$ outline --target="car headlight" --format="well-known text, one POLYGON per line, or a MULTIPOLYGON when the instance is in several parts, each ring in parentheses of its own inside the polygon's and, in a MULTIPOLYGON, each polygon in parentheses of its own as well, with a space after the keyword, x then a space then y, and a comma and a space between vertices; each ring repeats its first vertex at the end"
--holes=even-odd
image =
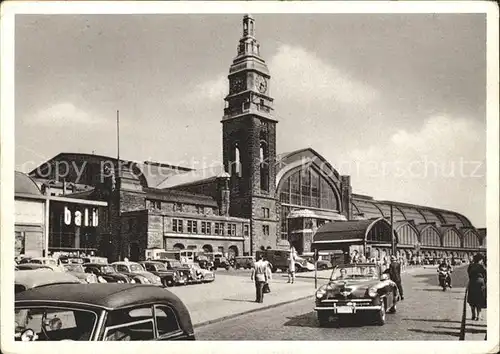
POLYGON ((94 283, 95 281, 95 277, 90 274, 86 277, 86 280, 85 278, 86 282, 90 283, 94 283))
POLYGON ((99 283, 107 283, 107 282, 102 276, 98 276, 97 279, 99 283))
POLYGON ((142 278, 142 282, 147 284, 150 283, 149 279, 145 278, 142 278))
POLYGON ((377 290, 378 289, 373 288, 369 288, 368 291, 368 295, 373 298, 374 297, 376 297, 378 293, 377 290))
POLYGON ((323 298, 327 292, 326 286, 323 286, 319 288, 316 292, 316 298, 319 299, 323 298))
POLYGON ((132 280, 131 278, 130 283, 135 284, 136 282, 133 278, 132 280))
POLYGON ((157 276, 154 278, 156 283, 161 283, 161 278, 157 276))
POLYGON ((122 280, 118 280, 117 283, 124 283, 124 281, 122 280))

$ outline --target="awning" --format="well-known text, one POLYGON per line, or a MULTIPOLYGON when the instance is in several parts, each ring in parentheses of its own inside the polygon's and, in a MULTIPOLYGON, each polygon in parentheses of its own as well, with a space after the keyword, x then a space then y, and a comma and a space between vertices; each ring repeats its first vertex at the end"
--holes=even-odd
POLYGON ((375 222, 372 220, 355 220, 351 221, 342 221, 326 223, 318 229, 313 238, 313 244, 335 243, 344 242, 362 242, 365 238, 366 233, 370 225, 375 222))

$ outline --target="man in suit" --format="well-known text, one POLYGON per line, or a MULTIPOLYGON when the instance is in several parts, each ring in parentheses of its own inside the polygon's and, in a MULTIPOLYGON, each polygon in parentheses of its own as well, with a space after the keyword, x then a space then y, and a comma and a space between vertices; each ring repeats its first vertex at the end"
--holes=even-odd
POLYGON ((262 253, 258 257, 258 261, 254 265, 251 275, 251 280, 255 280, 256 294, 256 302, 262 303, 264 294, 263 295, 263 290, 264 284, 268 281, 267 271, 269 267, 267 262, 264 262, 262 253))
POLYGON ((388 268, 388 272, 391 279, 396 284, 400 295, 400 299, 404 301, 403 290, 401 280, 401 267, 397 260, 396 256, 392 255, 391 258, 391 262, 388 268))

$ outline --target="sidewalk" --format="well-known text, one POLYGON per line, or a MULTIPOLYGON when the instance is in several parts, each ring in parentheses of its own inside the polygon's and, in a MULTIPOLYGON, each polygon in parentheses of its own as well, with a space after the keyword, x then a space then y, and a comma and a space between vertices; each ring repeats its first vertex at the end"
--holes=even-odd
POLYGON ((315 293, 314 284, 307 282, 302 282, 298 281, 293 284, 287 284, 286 280, 280 279, 276 274, 270 282, 271 293, 265 294, 263 303, 255 303, 255 287, 253 282, 249 278, 243 277, 226 275, 222 273, 218 273, 214 282, 211 283, 169 288, 170 291, 178 296, 184 303, 190 312, 194 327, 206 324, 220 321, 247 313, 273 307, 311 297, 311 309, 314 305, 312 299, 315 293))

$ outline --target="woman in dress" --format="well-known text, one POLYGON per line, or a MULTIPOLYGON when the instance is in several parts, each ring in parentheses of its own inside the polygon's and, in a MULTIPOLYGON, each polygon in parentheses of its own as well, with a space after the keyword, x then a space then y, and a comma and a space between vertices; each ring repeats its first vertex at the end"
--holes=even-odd
POLYGON ((473 257, 473 261, 468 267, 468 271, 469 281, 468 290, 467 301, 470 306, 472 315, 472 320, 479 320, 480 318, 481 309, 486 307, 486 269, 483 264, 484 258, 481 254, 477 254, 473 257))

